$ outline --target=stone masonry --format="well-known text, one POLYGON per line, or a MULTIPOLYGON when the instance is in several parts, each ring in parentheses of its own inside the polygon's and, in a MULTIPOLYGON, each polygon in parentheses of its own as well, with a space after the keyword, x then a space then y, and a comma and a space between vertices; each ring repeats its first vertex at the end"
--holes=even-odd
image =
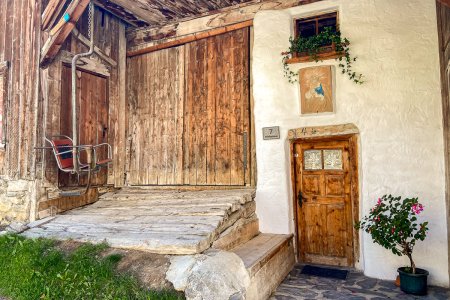
POLYGON ((25 222, 29 220, 31 201, 32 203, 32 194, 33 182, 25 180, 15 180, 11 181, 4 178, 0 178, 0 225, 10 224, 12 221, 25 222))

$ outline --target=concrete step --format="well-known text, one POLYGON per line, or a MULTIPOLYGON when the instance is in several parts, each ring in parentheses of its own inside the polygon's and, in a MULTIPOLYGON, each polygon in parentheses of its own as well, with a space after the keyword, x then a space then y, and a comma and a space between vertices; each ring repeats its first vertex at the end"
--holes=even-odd
POLYGON ((295 256, 293 244, 293 235, 264 234, 260 234, 245 243, 231 250, 241 258, 250 276, 251 283, 247 291, 247 299, 252 300, 259 300, 268 299, 282 281, 292 269, 295 263, 295 256))

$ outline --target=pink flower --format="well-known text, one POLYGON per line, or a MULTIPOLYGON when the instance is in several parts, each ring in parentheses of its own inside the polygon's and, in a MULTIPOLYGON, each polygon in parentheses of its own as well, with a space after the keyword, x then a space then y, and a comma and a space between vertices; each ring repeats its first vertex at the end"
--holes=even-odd
POLYGON ((395 231, 395 226, 394 226, 391 231, 392 233, 392 235, 395 231))
POLYGON ((412 205, 412 210, 414 214, 418 215, 419 214, 423 211, 423 205, 419 203, 415 204, 412 205))
POLYGON ((382 200, 383 199, 379 198, 378 197, 377 206, 380 206, 382 204, 382 200))

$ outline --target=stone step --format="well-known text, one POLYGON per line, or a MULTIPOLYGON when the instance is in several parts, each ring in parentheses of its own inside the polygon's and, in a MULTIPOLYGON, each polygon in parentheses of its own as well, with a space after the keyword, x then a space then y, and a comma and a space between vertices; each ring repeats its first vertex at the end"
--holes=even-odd
MULTIPOLYGON (((231 232, 242 224, 257 220, 255 213, 254 190, 250 189, 196 191, 146 190, 128 188, 103 194, 97 203, 82 208, 73 210, 62 215, 58 215, 51 221, 31 229, 23 234, 30 237, 45 237, 59 239, 72 239, 82 242, 100 243, 105 241, 113 247, 140 250, 156 253, 177 255, 201 253, 210 248, 212 244, 226 232, 231 232)), ((245 237, 239 241, 245 241, 245 237)))
POLYGON ((217 240, 213 243, 212 247, 216 249, 227 251, 247 242, 252 239, 259 234, 259 221, 255 214, 253 218, 243 219, 238 220, 235 224, 220 234, 217 240))
POLYGON ((260 234, 245 243, 236 247, 231 250, 241 258, 250 276, 251 283, 247 291, 247 299, 252 300, 268 299, 282 281, 292 269, 295 263, 295 254, 293 244, 293 235, 265 234, 260 234))

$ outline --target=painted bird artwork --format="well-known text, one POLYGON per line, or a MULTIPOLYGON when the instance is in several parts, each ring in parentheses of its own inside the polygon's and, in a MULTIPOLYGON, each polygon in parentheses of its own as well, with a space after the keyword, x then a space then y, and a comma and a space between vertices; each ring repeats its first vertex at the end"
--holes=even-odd
POLYGON ((333 98, 332 91, 333 93, 332 84, 333 84, 332 77, 333 75, 332 70, 332 66, 320 66, 316 67, 310 67, 299 70, 300 81, 301 109, 302 114, 316 113, 329 112, 333 112, 333 98))
POLYGON ((323 88, 322 83, 321 82, 318 87, 315 88, 315 91, 317 94, 322 96, 325 97, 324 89, 323 88))

